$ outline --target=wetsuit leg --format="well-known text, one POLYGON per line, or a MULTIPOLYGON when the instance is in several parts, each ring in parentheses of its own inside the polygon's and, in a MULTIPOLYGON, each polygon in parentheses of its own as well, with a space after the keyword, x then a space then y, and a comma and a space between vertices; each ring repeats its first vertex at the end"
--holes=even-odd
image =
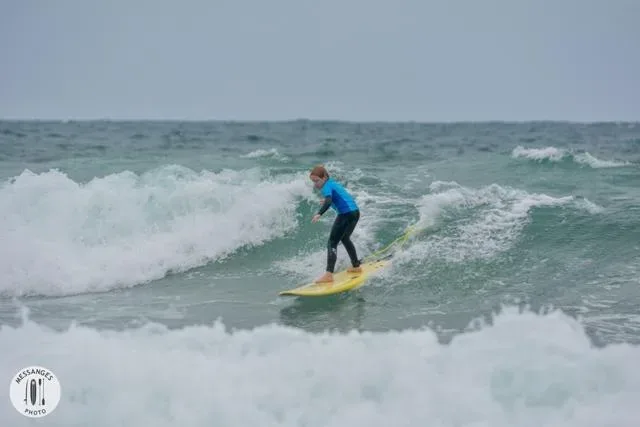
POLYGON ((354 245, 350 238, 358 222, 360 215, 359 210, 351 213, 352 214, 346 227, 345 232, 341 240, 349 256, 351 263, 353 267, 360 267, 360 262, 357 256, 357 253, 354 245))
POLYGON ((359 262, 356 255, 355 248, 349 237, 353 231, 359 219, 359 211, 342 214, 338 214, 332 227, 328 241, 328 245, 327 264, 326 271, 333 273, 337 259, 337 247, 339 242, 342 241, 349 255, 354 266, 358 266, 359 262), (345 235, 346 237, 346 244, 345 241, 345 235))

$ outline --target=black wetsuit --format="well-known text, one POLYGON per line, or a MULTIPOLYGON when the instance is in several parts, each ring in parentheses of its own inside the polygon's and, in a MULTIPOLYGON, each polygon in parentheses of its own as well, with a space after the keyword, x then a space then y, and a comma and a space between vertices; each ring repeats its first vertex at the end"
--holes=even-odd
MULTIPOLYGON (((350 238, 360 218, 360 211, 358 209, 343 213, 339 213, 336 217, 329 236, 327 247, 328 248, 326 271, 333 273, 337 259, 337 247, 339 242, 342 242, 348 254, 353 267, 360 267, 360 261, 357 256, 357 253, 354 245, 350 238)), ((326 197, 323 205, 317 213, 321 215, 332 205, 332 197, 326 197)))

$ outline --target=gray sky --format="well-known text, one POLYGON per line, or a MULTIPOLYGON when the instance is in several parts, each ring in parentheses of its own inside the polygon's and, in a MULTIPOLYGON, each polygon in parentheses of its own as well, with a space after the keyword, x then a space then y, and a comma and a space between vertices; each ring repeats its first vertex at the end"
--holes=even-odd
POLYGON ((0 118, 67 118, 228 119, 272 120, 306 118, 310 119, 452 121, 467 120, 640 120, 640 0, 431 0, 275 0, 99 1, 77 0, 0 0, 0 118))

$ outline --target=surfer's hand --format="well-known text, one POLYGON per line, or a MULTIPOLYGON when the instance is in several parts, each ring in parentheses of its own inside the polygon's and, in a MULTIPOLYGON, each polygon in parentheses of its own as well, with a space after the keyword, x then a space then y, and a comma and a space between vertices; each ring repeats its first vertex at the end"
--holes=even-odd
POLYGON ((319 220, 321 216, 319 214, 315 214, 312 219, 313 224, 314 223, 318 221, 319 220))

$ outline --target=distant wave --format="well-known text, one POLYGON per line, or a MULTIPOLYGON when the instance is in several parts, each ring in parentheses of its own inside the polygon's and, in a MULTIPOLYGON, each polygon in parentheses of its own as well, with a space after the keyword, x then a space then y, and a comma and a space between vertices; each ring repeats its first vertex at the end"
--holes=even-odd
POLYGON ((289 158, 279 153, 279 152, 276 148, 272 148, 267 150, 265 149, 260 149, 252 151, 242 156, 244 158, 271 158, 282 161, 287 161, 289 158))
POLYGON ((513 149, 512 154, 512 158, 523 158, 540 162, 545 161, 554 162, 567 161, 572 161, 578 164, 586 165, 593 168, 605 168, 624 167, 632 164, 627 162, 612 160, 605 160, 599 159, 587 152, 581 153, 573 153, 572 151, 551 146, 543 148, 526 148, 519 146, 513 149))

